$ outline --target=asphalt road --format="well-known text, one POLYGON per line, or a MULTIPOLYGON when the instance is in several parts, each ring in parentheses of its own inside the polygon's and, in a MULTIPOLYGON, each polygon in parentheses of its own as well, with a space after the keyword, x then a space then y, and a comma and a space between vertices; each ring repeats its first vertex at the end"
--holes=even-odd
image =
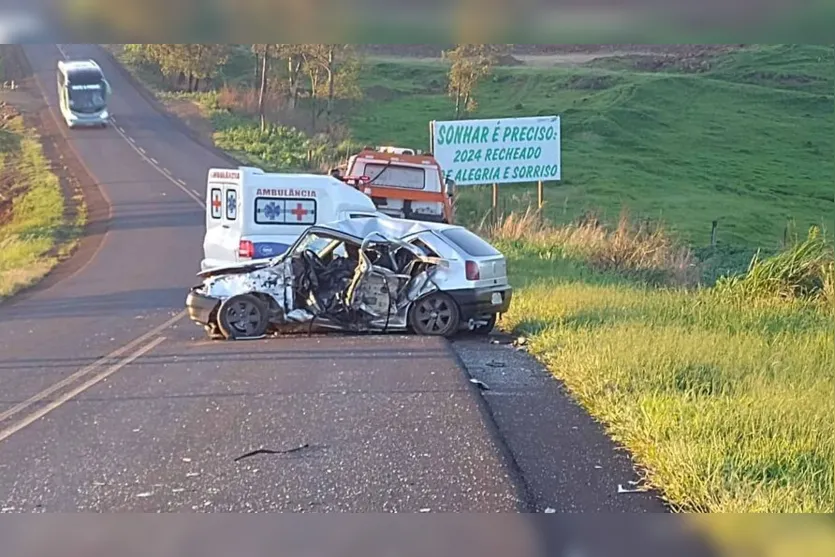
POLYGON ((189 139, 149 105, 92 45, 30 45, 25 48, 40 87, 52 107, 57 104, 53 75, 59 56, 96 57, 112 82, 114 129, 63 131, 110 204, 109 227, 97 252, 75 275, 13 303, 0 306, 0 372, 3 386, 0 419, 0 499, 7 510, 182 511, 346 510, 351 511, 524 511, 525 501, 488 423, 483 419, 482 405, 447 344, 437 339, 352 337, 298 338, 246 343, 205 343, 202 331, 180 317, 186 288, 194 283, 201 252, 204 215, 198 197, 209 166, 229 166, 227 161, 189 139), (234 458, 260 448, 279 450, 303 446, 302 450, 286 455, 258 455, 236 463, 234 458), (101 363, 101 358, 125 346, 125 350, 101 363))
MULTIPOLYGON (((541 488, 543 480, 529 484, 519 475, 522 468, 544 479, 550 466, 540 458, 530 462, 510 455, 485 403, 445 340, 415 337, 302 336, 242 343, 209 342, 182 314, 184 296, 198 269, 203 235, 202 191, 209 166, 230 166, 225 158, 193 141, 152 106, 93 45, 42 45, 25 46, 39 87, 57 116, 54 67, 61 56, 97 58, 114 87, 111 108, 116 126, 103 130, 61 131, 107 201, 106 230, 95 252, 71 275, 0 307, 0 507, 2 512, 184 512, 344 511, 359 512, 513 512, 530 510, 531 499, 564 498, 558 507, 577 511, 607 508, 597 486, 590 507, 560 487, 541 488)), ((324 530, 281 522, 257 540, 235 536, 235 548, 269 547, 271 538, 318 554, 365 555, 392 547, 398 554, 515 555, 661 555, 646 523, 613 539, 599 536, 599 523, 547 522, 520 516, 390 524, 382 520, 324 530), (608 539, 606 547, 591 548, 608 539)), ((68 534, 41 537, 22 527, 2 534, 5 548, 15 555, 36 555, 36 548, 84 548, 96 531, 102 554, 142 536, 135 522, 129 532, 101 522, 84 528, 87 543, 68 534)), ((227 532, 180 522, 158 540, 155 554, 226 555, 227 532)), ((554 448, 555 461, 583 463, 566 450, 573 438, 561 435, 567 446, 554 448)), ((549 444, 545 430, 523 442, 533 445, 549 444)), ((687 555, 678 541, 673 554, 687 555)))

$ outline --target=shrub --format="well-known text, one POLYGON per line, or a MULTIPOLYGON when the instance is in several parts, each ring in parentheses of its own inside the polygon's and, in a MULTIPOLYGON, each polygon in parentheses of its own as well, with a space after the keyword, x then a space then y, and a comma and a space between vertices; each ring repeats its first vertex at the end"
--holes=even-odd
POLYGON ((229 115, 220 114, 216 116, 217 130, 214 135, 215 144, 222 149, 241 154, 270 170, 297 170, 309 167, 312 144, 309 138, 303 133, 293 128, 274 125, 270 125, 263 133, 256 123, 240 121, 229 115))
POLYGON ((754 256, 745 275, 720 279, 717 283, 717 291, 730 297, 751 300, 776 299, 800 301, 822 302, 835 309, 835 252, 818 227, 812 227, 805 240, 769 258, 761 259, 759 253, 754 256))
POLYGON ((543 221, 538 211, 530 208, 523 213, 512 213, 492 225, 481 225, 484 234, 497 241, 508 243, 524 243, 540 249, 561 251, 565 254, 583 259, 594 269, 624 275, 652 284, 665 284, 690 286, 698 283, 700 274, 696 259, 688 248, 680 246, 661 226, 649 223, 633 224, 624 211, 615 229, 611 229, 592 216, 588 216, 573 224, 559 227, 543 221))

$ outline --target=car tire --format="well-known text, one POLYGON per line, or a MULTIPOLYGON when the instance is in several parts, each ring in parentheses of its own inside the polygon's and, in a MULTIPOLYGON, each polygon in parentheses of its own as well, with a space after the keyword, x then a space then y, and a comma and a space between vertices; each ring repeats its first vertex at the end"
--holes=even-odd
POLYGON ((222 302, 218 310, 217 322, 219 330, 225 339, 232 340, 260 337, 264 335, 269 324, 269 315, 267 305, 254 295, 245 294, 231 297, 222 302))
POLYGON ((428 336, 439 336, 450 337, 458 332, 460 325, 460 311, 455 301, 449 296, 443 293, 437 292, 415 301, 410 309, 408 319, 411 330, 417 334, 428 336))
POLYGON ((475 328, 472 332, 474 335, 485 336, 489 335, 494 329, 497 321, 497 314, 492 314, 488 320, 488 324, 475 328))

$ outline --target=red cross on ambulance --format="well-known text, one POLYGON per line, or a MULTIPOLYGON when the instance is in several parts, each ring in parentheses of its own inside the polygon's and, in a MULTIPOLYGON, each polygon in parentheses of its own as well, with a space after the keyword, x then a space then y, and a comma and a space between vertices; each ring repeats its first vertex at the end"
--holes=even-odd
POLYGON ((296 223, 303 224, 315 224, 316 220, 316 209, 314 200, 288 201, 288 205, 293 207, 289 212, 295 219, 296 223))
POLYGON ((222 199, 222 195, 221 190, 217 189, 213 189, 212 192, 211 207, 211 211, 212 217, 217 219, 221 218, 222 199))

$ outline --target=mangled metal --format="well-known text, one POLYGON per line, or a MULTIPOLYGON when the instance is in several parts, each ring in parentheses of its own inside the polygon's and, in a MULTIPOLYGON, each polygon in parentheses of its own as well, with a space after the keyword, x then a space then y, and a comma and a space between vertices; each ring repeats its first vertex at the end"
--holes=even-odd
POLYGON ((300 327, 357 332, 409 331, 426 335, 452 336, 464 328, 483 334, 491 331, 499 315, 508 310, 513 290, 507 282, 505 257, 494 248, 462 227, 366 215, 309 227, 285 254, 273 259, 208 270, 199 274, 203 283, 191 289, 186 301, 187 310, 192 321, 204 327, 210 335, 230 339, 259 338, 271 332, 300 327))
MULTIPOLYGON (((268 330, 278 330, 287 324, 305 323, 323 328, 356 332, 406 329, 409 307, 414 300, 437 290, 433 277, 438 268, 443 268, 446 260, 431 256, 416 246, 374 231, 367 235, 358 246, 348 238, 334 233, 331 241, 343 244, 346 254, 342 256, 332 254, 326 262, 312 249, 303 249, 269 261, 208 271, 200 274, 204 279, 203 284, 192 289, 192 295, 220 301, 214 312, 220 313, 227 302, 243 296, 253 296, 262 302, 267 311, 268 330)), ((237 338, 245 335, 226 330, 211 318, 205 324, 211 334, 237 338)), ((327 239, 328 233, 320 231, 320 235, 327 239)))

